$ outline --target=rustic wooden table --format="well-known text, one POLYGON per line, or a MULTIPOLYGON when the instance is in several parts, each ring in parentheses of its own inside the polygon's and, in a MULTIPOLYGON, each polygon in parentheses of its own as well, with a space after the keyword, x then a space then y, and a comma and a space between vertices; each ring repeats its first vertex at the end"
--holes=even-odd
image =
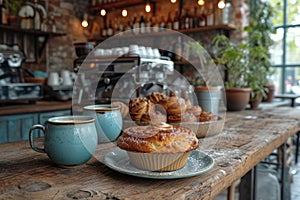
POLYGON ((257 164, 285 142, 290 137, 299 131, 300 110, 288 107, 256 111, 249 110, 227 113, 224 130, 218 135, 206 138, 200 140, 200 145, 199 149, 212 157, 215 162, 214 167, 209 171, 200 175, 188 178, 164 180, 141 178, 128 175, 117 172, 111 169, 98 160, 103 160, 104 155, 112 150, 115 146, 111 144, 99 145, 94 157, 84 165, 72 168, 60 168, 54 165, 45 154, 41 154, 31 150, 28 141, 3 144, 0 145, 0 199, 114 199, 212 199, 228 187, 236 180, 242 177, 257 164))

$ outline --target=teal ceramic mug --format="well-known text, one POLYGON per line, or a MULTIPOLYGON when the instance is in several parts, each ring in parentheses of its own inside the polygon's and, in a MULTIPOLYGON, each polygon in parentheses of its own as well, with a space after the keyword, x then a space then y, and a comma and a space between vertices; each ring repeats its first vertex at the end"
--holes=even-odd
POLYGON ((96 105, 84 106, 85 114, 88 115, 95 117, 96 121, 96 126, 98 134, 98 143, 102 143, 114 141, 117 139, 121 132, 123 124, 122 117, 120 109, 120 107, 116 105, 106 104, 100 104, 96 105))
POLYGON ((73 166, 80 165, 88 161, 92 156, 96 150, 98 138, 97 137, 97 132, 95 124, 95 119, 90 116, 62 116, 58 117, 49 118, 46 122, 45 126, 39 124, 32 126, 29 132, 29 140, 31 148, 36 151, 42 153, 46 153, 51 160, 55 163, 60 166, 73 166), (38 129, 44 133, 44 147, 42 148, 35 145, 33 132, 38 129))

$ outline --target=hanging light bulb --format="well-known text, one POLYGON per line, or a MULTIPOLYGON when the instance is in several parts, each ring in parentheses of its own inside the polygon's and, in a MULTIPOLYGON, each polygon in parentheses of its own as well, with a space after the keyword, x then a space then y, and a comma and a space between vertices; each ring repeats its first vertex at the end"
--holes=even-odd
POLYGON ((225 8, 225 4, 224 0, 220 0, 218 3, 218 8, 221 9, 225 8))
POLYGON ((100 11, 100 15, 103 16, 107 15, 106 14, 106 10, 105 9, 101 9, 100 11))
POLYGON ((172 4, 173 3, 176 3, 176 0, 170 0, 172 4))
POLYGON ((206 3, 205 2, 204 0, 198 0, 198 5, 202 6, 206 3))
POLYGON ((126 9, 123 9, 122 12, 122 16, 125 17, 126 17, 128 13, 126 9))
POLYGON ((84 14, 83 20, 81 24, 83 28, 84 26, 84 28, 88 27, 87 14, 84 14))
POLYGON ((151 7, 149 2, 147 1, 145 8, 145 10, 148 14, 151 10, 151 7))

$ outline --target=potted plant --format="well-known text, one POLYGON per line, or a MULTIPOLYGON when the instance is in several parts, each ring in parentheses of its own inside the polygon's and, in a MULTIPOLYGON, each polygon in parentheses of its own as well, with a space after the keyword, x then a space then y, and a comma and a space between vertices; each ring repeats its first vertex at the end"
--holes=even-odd
POLYGON ((190 79, 190 83, 194 86, 194 90, 199 104, 204 110, 209 111, 215 114, 219 113, 220 100, 222 96, 223 81, 221 76, 218 76, 219 73, 218 68, 207 53, 203 47, 200 42, 197 41, 188 43, 191 52, 193 52, 192 57, 190 62, 195 66, 198 66, 198 71, 199 69, 200 74, 192 79, 190 79))
POLYGON ((224 66, 225 72, 225 78, 224 76, 226 95, 226 100, 227 110, 232 111, 239 111, 245 109, 249 102, 251 89, 247 83, 249 72, 248 46, 244 42, 235 43, 231 42, 229 38, 223 35, 218 35, 213 39, 215 62, 224 66))
POLYGON ((250 15, 249 26, 245 27, 245 31, 247 32, 248 36, 246 39, 247 43, 249 46, 249 57, 250 61, 249 65, 251 69, 249 69, 253 72, 248 81, 250 86, 252 87, 252 91, 250 100, 251 104, 253 102, 259 101, 263 98, 269 99, 267 100, 272 102, 272 96, 274 96, 274 91, 275 87, 273 83, 268 78, 273 72, 270 68, 270 60, 269 49, 273 43, 273 41, 270 34, 275 32, 275 30, 271 19, 275 12, 275 10, 270 3, 266 1, 259 0, 252 3, 250 9, 250 15))
POLYGON ((18 13, 20 9, 24 2, 24 0, 9 0, 11 1, 6 1, 6 7, 8 8, 9 14, 9 19, 10 23, 12 26, 17 25, 18 21, 17 23, 18 17, 17 18, 18 14, 18 13))
POLYGON ((268 70, 269 69, 265 66, 269 66, 269 57, 268 50, 261 44, 255 42, 260 40, 261 36, 258 32, 256 35, 253 34, 248 38, 247 42, 249 46, 247 47, 248 51, 248 62, 249 72, 246 81, 249 87, 253 88, 252 89, 250 97, 250 105, 252 109, 254 109, 258 108, 259 104, 266 95, 266 89, 265 85, 267 84, 268 70))

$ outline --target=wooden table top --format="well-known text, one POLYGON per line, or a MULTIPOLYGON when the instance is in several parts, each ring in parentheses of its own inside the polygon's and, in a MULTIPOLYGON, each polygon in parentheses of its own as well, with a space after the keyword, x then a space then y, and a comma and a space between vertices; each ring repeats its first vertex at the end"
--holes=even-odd
POLYGON ((199 149, 213 158, 215 162, 214 167, 209 171, 203 174, 188 178, 165 180, 152 179, 135 177, 117 172, 111 169, 98 160, 102 160, 104 155, 115 147, 112 143, 99 145, 95 155, 97 159, 93 158, 85 164, 74 168, 60 168, 56 166, 48 159, 47 155, 38 153, 32 150, 27 141, 3 144, 0 145, 0 199, 114 199, 208 199, 212 199, 238 179, 244 175, 252 168, 281 145, 291 136, 297 133, 300 128, 299 124, 300 114, 299 110, 295 108, 286 107, 280 108, 261 110, 257 111, 249 110, 238 112, 227 112, 224 130, 218 135, 202 139, 200 139, 200 145, 199 149))

